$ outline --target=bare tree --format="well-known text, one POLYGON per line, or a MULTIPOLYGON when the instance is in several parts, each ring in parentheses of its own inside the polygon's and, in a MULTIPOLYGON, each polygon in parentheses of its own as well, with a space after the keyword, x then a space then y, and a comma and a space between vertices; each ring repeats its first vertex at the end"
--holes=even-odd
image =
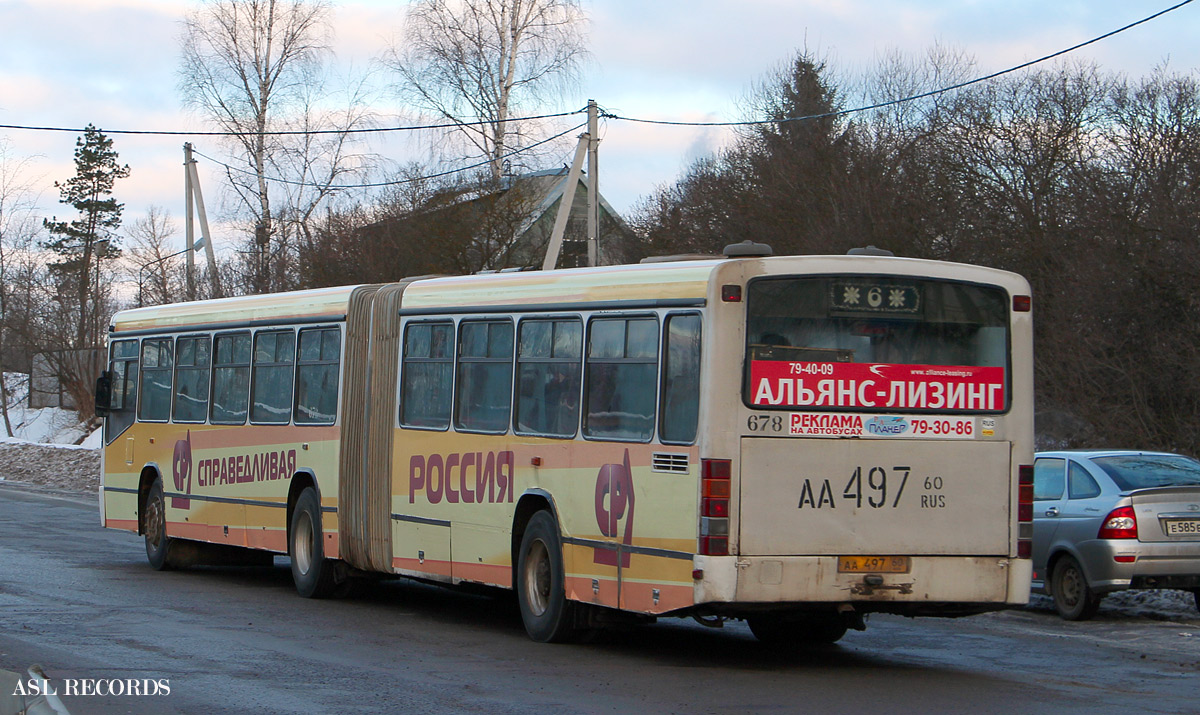
POLYGON ((173 252, 168 242, 179 231, 169 212, 159 206, 150 206, 145 216, 134 221, 126 230, 128 252, 133 262, 138 289, 137 305, 156 305, 175 302, 184 294, 185 287, 181 269, 183 250, 173 252))
POLYGON ((583 32, 586 21, 578 0, 417 0, 409 9, 401 46, 392 48, 383 62, 398 74, 400 97, 457 125, 458 132, 475 154, 488 160, 491 180, 496 183, 505 172, 505 154, 537 140, 533 124, 514 126, 509 121, 517 109, 530 108, 573 87, 586 54, 583 32))
POLYGON ((0 407, 7 436, 13 436, 13 428, 9 416, 9 387, 4 374, 10 369, 12 356, 20 354, 28 358, 28 351, 16 343, 24 343, 21 326, 28 322, 29 315, 27 295, 32 287, 30 279, 35 262, 34 245, 41 223, 35 216, 36 196, 32 183, 25 175, 31 160, 10 158, 7 141, 0 139, 0 407))
POLYGON ((272 241, 275 236, 269 180, 272 155, 279 153, 282 138, 272 132, 288 128, 288 114, 303 106, 306 90, 319 81, 320 60, 328 53, 328 5, 322 0, 211 0, 187 16, 184 25, 180 87, 187 103, 232 136, 246 170, 231 170, 226 174, 244 209, 252 216, 254 266, 249 287, 255 292, 271 291, 272 241))
POLYGON ((320 206, 328 206, 347 190, 348 183, 369 173, 377 161, 375 156, 366 152, 352 131, 374 124, 374 116, 370 108, 372 98, 365 77, 348 84, 343 98, 323 94, 317 84, 306 87, 302 100, 302 109, 294 125, 305 132, 280 148, 273 158, 273 165, 292 180, 280 186, 284 208, 280 215, 286 240, 289 255, 294 255, 301 242, 311 242, 314 231, 314 219, 320 206))

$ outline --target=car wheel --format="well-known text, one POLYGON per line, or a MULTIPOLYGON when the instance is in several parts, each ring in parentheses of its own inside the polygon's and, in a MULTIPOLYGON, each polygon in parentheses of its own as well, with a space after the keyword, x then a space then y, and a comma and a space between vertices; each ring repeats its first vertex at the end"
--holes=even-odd
POLYGON ((1062 619, 1074 621, 1087 620, 1093 617, 1098 610, 1101 598, 1088 586, 1085 574, 1076 559, 1070 556, 1064 556, 1055 563, 1051 579, 1051 593, 1056 608, 1062 619))

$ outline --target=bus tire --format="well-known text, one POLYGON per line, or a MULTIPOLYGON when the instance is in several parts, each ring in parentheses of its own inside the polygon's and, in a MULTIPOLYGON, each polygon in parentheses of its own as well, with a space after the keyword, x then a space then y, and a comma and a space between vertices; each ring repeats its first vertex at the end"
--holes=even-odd
POLYGON ((1051 578, 1051 594, 1057 611, 1064 620, 1078 621, 1091 619, 1098 610, 1101 599, 1089 586, 1081 566, 1072 556, 1064 555, 1055 563, 1051 578))
POLYGON ((565 574, 562 557, 561 539, 556 521, 549 511, 541 510, 533 515, 525 529, 518 554, 516 586, 521 617, 529 637, 536 642, 562 642, 572 640, 577 632, 575 625, 575 604, 565 597, 565 574))
POLYGON ((147 559, 152 568, 159 571, 170 570, 174 565, 168 557, 173 540, 166 536, 166 522, 165 503, 161 478, 156 478, 147 493, 142 523, 147 559))
POLYGON ((291 563, 291 570, 296 589, 300 596, 307 598, 326 598, 333 594, 335 584, 333 563, 324 557, 320 507, 314 488, 308 487, 302 491, 297 500, 292 515, 289 532, 290 536, 288 552, 291 563))
POLYGON ((840 640, 845 634, 848 628, 844 620, 836 613, 815 613, 798 615, 773 615, 767 614, 746 618, 751 631, 759 641, 769 646, 776 647, 810 644, 833 644, 840 640))

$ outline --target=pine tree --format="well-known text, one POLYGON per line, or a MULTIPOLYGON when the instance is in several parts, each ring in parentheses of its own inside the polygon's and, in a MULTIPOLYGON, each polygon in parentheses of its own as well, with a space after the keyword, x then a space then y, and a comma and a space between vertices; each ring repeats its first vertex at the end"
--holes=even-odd
POLYGON ((112 141, 89 123, 83 136, 77 140, 75 154, 76 175, 64 183, 54 182, 60 193, 60 203, 73 207, 80 216, 72 221, 60 221, 55 217, 44 222, 52 237, 43 245, 61 258, 51 266, 59 279, 60 299, 73 301, 71 308, 78 318, 74 344, 75 348, 92 348, 100 345, 99 324, 102 294, 99 286, 101 262, 117 258, 120 254, 115 231, 120 225, 123 205, 111 196, 115 181, 130 175, 129 166, 117 164, 118 153, 112 149, 112 141))

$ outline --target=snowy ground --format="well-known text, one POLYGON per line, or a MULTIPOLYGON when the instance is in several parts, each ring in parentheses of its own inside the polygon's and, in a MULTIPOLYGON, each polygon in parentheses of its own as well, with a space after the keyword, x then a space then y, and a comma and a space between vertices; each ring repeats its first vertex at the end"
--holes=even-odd
MULTIPOLYGON (((94 495, 99 486, 101 437, 99 429, 85 438, 86 431, 71 411, 54 408, 31 410, 24 406, 24 376, 8 373, 6 378, 14 395, 20 395, 19 404, 10 403, 9 413, 17 436, 8 437, 0 424, 0 484, 6 482, 35 489, 94 495)), ((1151 590, 1118 592, 1105 597, 1097 617, 1115 619, 1194 620, 1198 615, 1192 594, 1183 591, 1151 590)), ((1028 607, 1032 610, 1054 612, 1053 604, 1049 597, 1034 594, 1028 607)))
POLYGON ((42 488, 74 492, 94 493, 99 484, 101 434, 98 430, 90 434, 73 411, 56 408, 29 409, 27 405, 28 375, 7 372, 4 376, 9 393, 8 416, 14 433, 11 437, 0 422, 0 482, 17 482, 42 488))
POLYGON ((12 441, 74 445, 96 448, 101 446, 99 433, 93 433, 80 423, 74 411, 58 408, 48 408, 32 409, 28 407, 28 375, 20 373, 4 373, 4 380, 9 393, 8 408, 8 418, 13 430, 13 436, 9 436, 6 428, 0 421, 0 443, 12 441))

